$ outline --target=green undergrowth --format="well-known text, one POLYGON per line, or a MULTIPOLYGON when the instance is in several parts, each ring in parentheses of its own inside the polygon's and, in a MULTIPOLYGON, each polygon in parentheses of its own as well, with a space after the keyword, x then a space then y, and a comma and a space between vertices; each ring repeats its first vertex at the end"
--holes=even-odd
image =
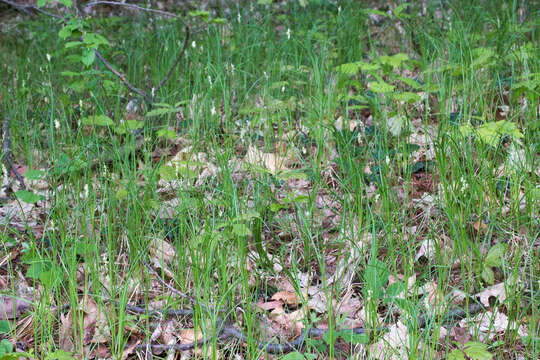
MULTIPOLYGON (((111 357, 119 359, 131 338, 151 341, 151 322, 124 312, 126 303, 162 300, 169 307, 194 308, 195 315, 186 326, 211 335, 224 314, 247 335, 246 343, 220 343, 216 337, 196 357, 234 358, 237 353, 249 360, 265 356, 256 345, 265 327, 256 309, 289 282, 301 300, 294 309, 309 307, 308 286, 315 286, 326 296, 325 311, 312 311, 302 321, 307 327, 323 323, 334 329, 345 327, 347 317, 335 307, 345 293, 360 302, 370 329, 394 324, 398 313, 408 333, 408 358, 459 358, 483 359, 518 354, 532 359, 539 357, 539 190, 538 182, 540 68, 537 9, 530 5, 521 24, 516 2, 470 4, 464 1, 427 2, 427 14, 419 17, 416 4, 389 12, 363 8, 358 2, 313 1, 303 8, 300 4, 248 5, 219 14, 184 14, 194 29, 182 59, 149 108, 98 60, 86 66, 82 55, 57 34, 63 26, 45 17, 23 20, 0 35, 0 107, 3 119, 10 117, 14 163, 27 166, 26 183, 46 182, 47 191, 34 187, 6 194, 2 209, 38 206, 29 213, 0 226, 1 279, 9 279, 3 293, 15 294, 22 279, 36 291, 30 317, 9 321, 4 339, 32 339, 29 350, 41 358, 60 358, 59 330, 63 320, 52 309, 68 303, 73 310, 72 351, 89 353, 106 343, 111 357), (472 302, 487 286, 505 283, 506 297, 489 305, 494 314, 500 312, 526 330, 526 335, 510 327, 487 341, 475 323, 467 343, 440 336, 442 304, 427 306, 435 295, 448 305, 458 289, 472 302), (107 342, 87 342, 83 308, 89 298, 105 317, 107 342), (157 284, 143 262, 149 262, 174 287, 198 300, 196 306, 157 284), (341 262, 348 264, 349 280, 331 281, 341 262), (424 311, 432 315, 424 329, 414 322, 424 311), (137 99, 137 115, 129 115, 125 105, 137 99)), ((108 40, 99 51, 137 87, 151 93, 180 53, 186 32, 181 22, 142 15, 130 17, 115 14, 87 19, 86 27, 108 40)), ((358 338, 335 330, 322 339, 309 340, 303 354, 308 358, 353 358, 358 342, 375 358, 373 346, 384 334, 358 338)), ((0 342, 0 357, 14 349, 0 342)), ((304 355, 292 352, 282 358, 299 360, 304 355)), ((292 339, 292 329, 280 336, 292 339)))

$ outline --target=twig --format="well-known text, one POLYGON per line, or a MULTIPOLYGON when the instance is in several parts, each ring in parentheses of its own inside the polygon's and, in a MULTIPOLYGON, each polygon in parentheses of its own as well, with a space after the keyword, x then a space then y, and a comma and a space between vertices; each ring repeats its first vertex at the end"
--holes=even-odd
POLYGON ((61 16, 48 12, 36 6, 32 5, 21 5, 9 0, 0 0, 0 1, 9 5, 13 7, 18 10, 27 14, 31 14, 31 11, 37 12, 45 15, 51 17, 58 19, 63 19, 61 16))
POLYGON ((118 6, 125 7, 157 14, 169 17, 173 17, 181 20, 185 24, 181 16, 166 11, 148 8, 133 4, 116 2, 114 1, 95 1, 89 3, 84 6, 84 10, 93 7, 101 5, 105 5, 118 6))
POLYGON ((5 159, 7 165, 8 175, 10 171, 11 171, 19 182, 22 190, 26 190, 24 179, 15 167, 12 161, 11 145, 10 120, 11 120, 9 116, 7 116, 3 124, 2 130, 3 134, 3 140, 2 155, 5 159))
POLYGON ((169 78, 171 75, 174 69, 178 64, 183 56, 187 47, 188 42, 190 35, 189 28, 186 24, 185 30, 186 34, 185 35, 183 46, 181 51, 174 63, 172 64, 164 78, 162 79, 157 87, 153 92, 157 93, 169 78))
POLYGON ((127 76, 125 74, 121 73, 114 68, 103 56, 97 49, 94 49, 94 52, 97 58, 115 75, 132 91, 143 97, 148 104, 152 103, 151 97, 144 91, 139 89, 134 86, 127 80, 127 76))
POLYGON ((143 261, 144 264, 152 274, 156 276, 158 281, 163 285, 173 292, 181 297, 188 299, 189 301, 195 305, 197 302, 194 298, 180 291, 168 284, 163 280, 162 280, 160 275, 144 260, 143 261))

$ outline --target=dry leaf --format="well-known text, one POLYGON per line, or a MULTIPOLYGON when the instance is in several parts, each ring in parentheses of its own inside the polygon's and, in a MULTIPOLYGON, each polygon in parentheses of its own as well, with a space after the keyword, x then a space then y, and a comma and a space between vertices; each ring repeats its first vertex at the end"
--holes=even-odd
POLYGON ((486 307, 490 307, 490 298, 496 299, 499 303, 503 303, 506 299, 505 285, 504 283, 500 283, 494 285, 487 288, 481 292, 475 295, 475 297, 479 298, 481 303, 486 307))
POLYGON ((301 299, 297 296, 295 292, 283 291, 279 291, 274 294, 271 298, 273 300, 280 300, 289 305, 297 305, 301 303, 301 299))
POLYGON ((370 354, 374 359, 397 360, 401 360, 408 359, 409 335, 406 327, 400 320, 397 323, 390 326, 389 331, 378 341, 370 346, 370 354))
POLYGON ((13 301, 14 300, 12 296, 0 295, 0 320, 13 319, 25 312, 32 306, 31 299, 24 299, 19 297, 19 298, 15 299, 15 304, 13 301))
POLYGON ((287 171, 288 169, 285 165, 286 161, 287 161, 285 157, 281 157, 275 154, 271 153, 265 153, 261 151, 255 146, 250 146, 245 156, 244 161, 249 164, 262 166, 269 170, 271 173, 276 174, 283 171, 287 171))
POLYGON ((83 344, 87 345, 90 343, 104 343, 110 341, 110 331, 104 311, 105 309, 99 307, 98 305, 91 297, 87 296, 82 304, 84 306, 83 333, 83 344))
POLYGON ((61 324, 59 330, 59 344, 61 349, 67 352, 73 352, 75 349, 73 335, 73 317, 72 310, 70 310, 67 315, 60 314, 60 322, 61 324))

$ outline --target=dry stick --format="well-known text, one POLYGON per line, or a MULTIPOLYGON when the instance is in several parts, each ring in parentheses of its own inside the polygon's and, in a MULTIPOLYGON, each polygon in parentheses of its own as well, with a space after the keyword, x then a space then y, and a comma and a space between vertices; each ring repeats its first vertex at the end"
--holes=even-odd
POLYGON ((147 103, 152 103, 151 99, 146 92, 137 88, 130 83, 127 79, 126 75, 116 70, 103 56, 97 49, 94 49, 94 52, 97 58, 115 75, 132 91, 143 97, 147 103))
POLYGON ((2 130, 3 134, 3 143, 2 154, 5 159, 8 168, 7 170, 9 175, 10 170, 19 182, 22 190, 26 190, 26 185, 25 187, 24 179, 17 170, 14 165, 11 158, 12 154, 11 153, 11 142, 10 123, 11 121, 10 116, 7 116, 3 124, 2 130))
POLYGON ((50 17, 52 17, 58 19, 62 19, 64 18, 60 16, 46 11, 36 6, 32 5, 21 5, 11 1, 7 0, 0 0, 0 1, 9 5, 13 7, 18 10, 27 14, 31 14, 30 10, 41 13, 50 17))
POLYGON ((190 35, 189 28, 186 24, 185 31, 186 33, 182 49, 180 53, 175 61, 171 66, 169 70, 165 76, 160 82, 156 89, 154 89, 154 92, 157 93, 169 78, 171 75, 174 69, 178 64, 183 56, 187 47, 188 42, 190 35))
MULTIPOLYGON (((325 335, 329 330, 313 327, 307 330, 304 330, 298 338, 290 342, 280 343, 276 343, 257 341, 258 348, 272 354, 285 353, 297 350, 301 350, 304 346, 307 337, 316 337, 325 335)), ((160 344, 142 344, 136 347, 140 349, 165 350, 177 350, 181 351, 193 349, 198 345, 202 345, 210 342, 211 338, 206 338, 200 341, 184 344, 174 344, 170 345, 160 344)), ((457 308, 449 311, 447 315, 443 318, 443 323, 449 323, 475 314, 483 310, 483 306, 479 304, 470 304, 467 310, 457 308)), ((218 332, 218 339, 223 341, 231 338, 235 338, 242 342, 247 342, 248 338, 243 332, 230 325, 223 326, 225 321, 220 320, 221 325, 218 332)), ((164 282, 156 271, 146 262, 144 262, 145 266, 155 275, 158 277, 158 281, 175 293, 181 296, 190 299, 193 303, 197 303, 195 299, 183 293, 164 282)), ((370 330, 360 327, 341 330, 350 331, 356 334, 366 334, 370 330)), ((418 324, 420 328, 424 328, 427 321, 426 317, 420 316, 418 320, 418 324)), ((168 315, 173 315, 173 310, 162 310, 159 314, 168 315)), ((387 328, 381 328, 374 330, 378 332, 384 331, 387 328)))
POLYGON ((157 14, 165 16, 172 17, 179 19, 185 24, 181 16, 166 11, 149 8, 144 7, 133 4, 116 2, 114 1, 96 1, 86 4, 84 7, 85 10, 92 7, 100 5, 108 5, 125 7, 157 14))
POLYGON ((160 275, 144 260, 143 259, 143 264, 147 267, 150 272, 157 277, 157 279, 161 284, 165 286, 174 293, 180 296, 181 297, 188 299, 189 301, 195 305, 197 304, 197 301, 192 297, 180 291, 168 284, 163 280, 162 280, 160 275))

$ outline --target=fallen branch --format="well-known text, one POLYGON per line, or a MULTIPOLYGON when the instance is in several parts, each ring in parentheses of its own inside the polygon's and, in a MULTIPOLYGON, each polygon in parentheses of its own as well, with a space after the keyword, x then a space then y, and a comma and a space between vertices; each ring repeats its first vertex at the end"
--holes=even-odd
POLYGON ((134 9, 139 11, 143 11, 157 14, 169 17, 173 17, 179 19, 186 25, 182 18, 178 15, 166 11, 149 8, 143 7, 135 4, 115 2, 116 1, 94 1, 84 5, 84 10, 86 11, 91 8, 96 6, 103 5, 117 6, 129 8, 134 9))
POLYGON ((20 173, 16 169, 12 161, 11 143, 10 120, 11 120, 9 116, 7 116, 3 124, 2 130, 3 136, 2 158, 5 160, 6 165, 8 174, 11 172, 19 182, 22 190, 26 190, 24 179, 20 173))

